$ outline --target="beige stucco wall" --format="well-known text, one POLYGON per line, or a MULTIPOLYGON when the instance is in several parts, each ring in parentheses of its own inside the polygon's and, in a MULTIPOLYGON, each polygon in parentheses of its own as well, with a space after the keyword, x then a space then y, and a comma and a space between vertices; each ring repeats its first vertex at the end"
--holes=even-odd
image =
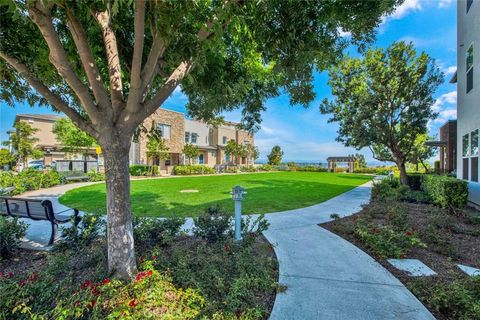
POLYGON ((60 144, 56 138, 52 131, 54 125, 54 121, 48 120, 36 119, 30 118, 20 118, 19 121, 25 122, 29 123, 32 128, 40 129, 35 133, 35 137, 39 139, 34 145, 40 145, 55 146, 60 144))

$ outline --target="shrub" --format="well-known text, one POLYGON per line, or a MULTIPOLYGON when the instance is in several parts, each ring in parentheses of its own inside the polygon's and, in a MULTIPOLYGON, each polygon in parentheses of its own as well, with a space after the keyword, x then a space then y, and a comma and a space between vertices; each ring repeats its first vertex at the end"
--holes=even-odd
POLYGON ((270 164, 265 164, 260 166, 257 168, 261 171, 270 171, 274 170, 273 166, 269 165, 270 164))
POLYGON ((421 187, 423 178, 423 174, 409 174, 407 175, 408 179, 408 185, 412 191, 417 191, 421 190, 421 187))
POLYGON ((81 249, 90 246, 94 240, 101 236, 105 236, 105 231, 106 223, 102 216, 98 214, 93 214, 85 213, 82 217, 78 217, 78 221, 74 221, 75 217, 72 217, 72 222, 70 227, 62 227, 62 238, 55 244, 56 250, 73 249, 81 249))
POLYGON ((215 173, 215 169, 207 166, 205 165, 182 165, 178 166, 175 166, 173 170, 173 174, 176 175, 189 175, 208 174, 213 174, 215 173))
POLYGON ((231 228, 232 220, 232 216, 225 212, 221 210, 219 206, 213 206, 215 207, 210 207, 201 215, 194 219, 194 223, 193 232, 195 236, 198 236, 210 242, 216 242, 225 238, 231 228))
POLYGON ((385 226, 373 224, 367 224, 361 220, 356 223, 354 234, 368 247, 373 250, 375 254, 383 258, 400 258, 407 254, 410 249, 414 247, 425 247, 425 245, 416 234, 414 231, 397 231, 388 226, 385 226))
POLYGON ((456 208, 463 208, 467 205, 468 191, 467 182, 465 181, 450 177, 437 175, 425 175, 422 184, 422 188, 428 195, 432 199, 433 203, 440 205, 442 208, 446 208, 454 212, 456 208))
POLYGON ((383 179, 378 182, 374 182, 372 187, 371 196, 373 200, 382 200, 396 196, 396 190, 399 186, 400 185, 399 180, 395 178, 391 180, 387 178, 383 179))
POLYGON ((24 221, 20 221, 15 216, 14 218, 10 217, 0 216, 0 257, 3 258, 9 257, 20 246, 21 240, 25 235, 27 229, 27 225, 24 221))
POLYGON ((257 168, 253 166, 242 166, 241 168, 240 166, 240 171, 243 172, 257 172, 257 168))
POLYGON ((480 319, 480 276, 472 276, 450 282, 438 282, 433 284, 425 279, 420 279, 411 283, 409 287, 416 295, 424 298, 432 308, 444 315, 445 319, 456 319, 461 320, 480 319))
POLYGON ((92 169, 91 171, 87 173, 88 179, 91 182, 104 181, 105 179, 105 174, 100 172, 95 171, 97 170, 92 169))
POLYGON ((17 195, 22 193, 26 191, 35 190, 42 188, 48 188, 57 185, 61 183, 61 177, 59 173, 55 170, 50 170, 42 171, 31 168, 29 168, 16 175, 11 172, 7 171, 0 171, 0 188, 12 187, 16 187, 12 194, 17 195))
POLYGON ((159 167, 156 165, 151 166, 145 165, 133 165, 129 166, 129 172, 131 176, 146 176, 150 174, 155 175, 159 174, 159 167))
POLYGON ((134 217, 133 221, 135 242, 143 246, 152 247, 155 245, 165 246, 170 245, 175 238, 180 234, 182 225, 186 222, 184 218, 172 218, 160 219, 141 217, 134 217))
POLYGON ((311 166, 298 166, 296 169, 296 171, 307 172, 328 172, 328 168, 324 168, 324 167, 309 165, 311 166))
POLYGON ((388 175, 391 170, 392 172, 392 168, 386 167, 368 167, 366 168, 356 168, 354 169, 354 173, 365 174, 387 175, 388 175))
POLYGON ((10 171, 0 171, 0 188, 4 188, 11 187, 15 186, 16 180, 16 176, 10 171))

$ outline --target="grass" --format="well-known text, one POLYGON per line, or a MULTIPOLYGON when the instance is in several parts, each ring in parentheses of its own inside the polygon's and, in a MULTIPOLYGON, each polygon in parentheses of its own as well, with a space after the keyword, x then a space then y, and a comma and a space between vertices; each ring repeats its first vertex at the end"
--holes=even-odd
MULTIPOLYGON (((131 181, 131 200, 133 213, 138 216, 185 217, 195 217, 211 205, 219 205, 232 213, 233 205, 230 193, 232 187, 240 185, 246 189, 247 193, 243 205, 243 212, 247 214, 276 212, 305 207, 325 201, 370 180, 369 176, 350 174, 338 174, 314 172, 274 172, 266 173, 194 177, 188 177, 161 179, 135 180, 131 181), (198 193, 181 193, 180 190, 195 189, 198 193)), ((104 184, 96 184, 69 191, 59 199, 62 204, 85 211, 102 213, 106 212, 106 193, 104 184)))

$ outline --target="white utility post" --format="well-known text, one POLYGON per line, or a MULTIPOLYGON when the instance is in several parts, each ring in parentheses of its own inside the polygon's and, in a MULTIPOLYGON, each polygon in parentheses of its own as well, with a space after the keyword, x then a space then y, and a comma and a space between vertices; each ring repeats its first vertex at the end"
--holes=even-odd
POLYGON ((241 216, 242 206, 242 202, 244 198, 245 193, 246 195, 245 189, 238 185, 233 188, 231 193, 232 195, 232 199, 234 200, 235 204, 235 238, 234 240, 238 242, 242 240, 241 229, 241 222, 242 218, 241 216))

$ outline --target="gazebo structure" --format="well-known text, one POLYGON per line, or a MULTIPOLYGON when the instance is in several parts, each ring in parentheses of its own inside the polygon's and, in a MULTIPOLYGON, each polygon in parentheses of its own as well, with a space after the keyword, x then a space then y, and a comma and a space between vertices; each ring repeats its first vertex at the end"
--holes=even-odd
POLYGON ((337 162, 344 163, 348 163, 348 171, 349 173, 353 173, 356 160, 356 158, 355 157, 347 156, 337 156, 333 157, 328 157, 327 159, 329 172, 335 172, 337 162))

